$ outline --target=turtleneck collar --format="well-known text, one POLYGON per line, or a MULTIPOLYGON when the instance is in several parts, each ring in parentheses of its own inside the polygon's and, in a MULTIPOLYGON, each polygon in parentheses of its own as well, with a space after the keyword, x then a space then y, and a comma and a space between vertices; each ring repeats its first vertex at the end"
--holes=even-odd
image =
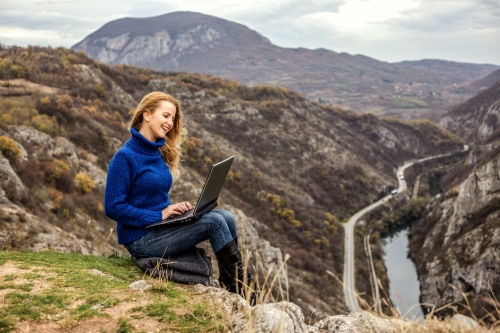
POLYGON ((135 128, 131 128, 130 131, 132 136, 130 140, 128 140, 127 145, 136 151, 145 155, 151 155, 151 156, 160 154, 159 149, 161 147, 166 143, 164 138, 159 139, 158 138, 156 142, 152 142, 147 139, 135 128))

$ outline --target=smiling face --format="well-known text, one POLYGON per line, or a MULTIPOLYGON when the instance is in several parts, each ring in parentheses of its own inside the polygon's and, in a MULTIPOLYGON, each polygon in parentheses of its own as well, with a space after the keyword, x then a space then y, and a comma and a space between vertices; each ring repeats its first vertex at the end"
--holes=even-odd
POLYGON ((168 101, 162 100, 159 105, 158 108, 151 113, 146 110, 143 114, 143 120, 142 125, 139 131, 145 138, 153 142, 155 142, 157 139, 164 138, 169 130, 174 126, 174 122, 176 114, 176 108, 174 104, 168 101))

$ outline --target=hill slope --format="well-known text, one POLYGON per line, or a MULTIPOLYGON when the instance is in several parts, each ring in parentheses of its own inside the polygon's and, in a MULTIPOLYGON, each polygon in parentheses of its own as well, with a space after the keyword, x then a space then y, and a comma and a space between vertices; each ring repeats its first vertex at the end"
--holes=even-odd
POLYGON ((125 18, 110 22, 72 47, 75 51, 82 50, 95 59, 112 65, 126 64, 166 71, 179 71, 207 73, 252 85, 265 84, 284 87, 300 92, 310 99, 362 111, 378 112, 383 111, 423 111, 462 102, 466 97, 459 85, 479 79, 494 71, 498 66, 469 64, 435 60, 409 61, 391 64, 360 55, 351 55, 323 49, 311 50, 302 48, 294 49, 278 47, 256 32, 242 25, 215 17, 191 12, 176 12, 149 18, 125 18))
POLYGON ((452 108, 443 115, 441 117, 439 121, 440 125, 461 137, 467 141, 478 144, 485 143, 490 136, 500 128, 500 81, 497 81, 496 84, 463 103, 452 108))
MULTIPOLYGON (((3 169, 10 177, 0 178, 5 202, 0 208, 5 211, 16 205, 16 214, 2 215, 0 240, 7 246, 33 246, 31 229, 23 223, 29 213, 73 235, 89 247, 101 249, 111 244, 111 250, 122 251, 117 245, 112 223, 102 212, 102 191, 107 163, 117 149, 129 136, 125 121, 142 96, 153 90, 165 91, 175 96, 183 106, 189 137, 184 146, 184 172, 171 191, 174 200, 193 200, 211 163, 231 154, 236 156, 221 202, 241 210, 240 224, 246 220, 257 229, 259 236, 290 255, 291 297, 305 309, 310 305, 328 313, 339 312, 344 305, 340 284, 327 282, 326 269, 341 275, 343 259, 343 229, 340 222, 390 190, 397 182, 394 176, 395 167, 408 159, 461 149, 462 141, 429 121, 407 122, 357 114, 311 102, 293 91, 265 86, 249 87, 227 80, 205 75, 162 73, 126 66, 109 67, 67 49, 11 47, 0 51, 0 61, 19 80, 5 83, 0 111, 2 119, 2 154, 6 157, 3 169), (11 235, 22 231, 22 235, 13 239, 11 235)), ((270 262, 277 258, 269 255, 270 262)))

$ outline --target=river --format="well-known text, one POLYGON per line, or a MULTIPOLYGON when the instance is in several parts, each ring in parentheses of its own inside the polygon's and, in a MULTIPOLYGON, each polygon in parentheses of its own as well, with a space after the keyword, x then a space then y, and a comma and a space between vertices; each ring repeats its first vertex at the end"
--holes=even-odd
POLYGON ((414 263, 408 256, 408 228, 405 228, 384 239, 384 250, 386 254, 384 258, 390 282, 389 286, 390 290, 390 297, 393 304, 399 311, 404 318, 417 321, 423 320, 423 314, 422 309, 419 305, 419 299, 420 289, 418 277, 414 263))

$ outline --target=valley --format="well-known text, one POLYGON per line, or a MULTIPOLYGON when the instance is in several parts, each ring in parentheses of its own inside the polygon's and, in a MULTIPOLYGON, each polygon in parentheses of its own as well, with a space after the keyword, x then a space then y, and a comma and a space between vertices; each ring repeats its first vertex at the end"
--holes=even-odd
MULTIPOLYGON (((72 244, 71 252, 127 254, 117 245, 112 222, 105 217, 100 207, 107 163, 114 153, 128 137, 126 122, 139 99, 151 90, 165 91, 178 98, 183 107, 189 135, 184 147, 183 175, 171 191, 174 198, 190 198, 213 161, 231 155, 237 156, 223 193, 223 203, 242 211, 242 220, 251 220, 259 237, 289 256, 290 298, 303 309, 307 317, 315 309, 327 315, 346 311, 341 285, 330 281, 326 269, 340 276, 343 268, 343 229, 341 224, 358 210, 390 192, 396 185, 393 174, 397 166, 406 160, 461 150, 464 141, 428 121, 408 121, 364 115, 313 102, 290 90, 267 86, 249 87, 236 82, 208 75, 179 73, 165 73, 123 65, 109 67, 72 50, 33 47, 25 48, 11 47, 0 50, 0 58, 7 74, 23 80, 11 82, 12 77, 0 77, 8 83, 7 91, 2 90, 1 131, 5 144, 2 149, 2 213, 0 241, 8 249, 37 249, 72 244), (49 88, 30 91, 24 82, 49 88), (60 236, 44 237, 34 228, 43 228, 45 234, 60 236)), ((261 255, 269 258, 268 247, 261 255)))

